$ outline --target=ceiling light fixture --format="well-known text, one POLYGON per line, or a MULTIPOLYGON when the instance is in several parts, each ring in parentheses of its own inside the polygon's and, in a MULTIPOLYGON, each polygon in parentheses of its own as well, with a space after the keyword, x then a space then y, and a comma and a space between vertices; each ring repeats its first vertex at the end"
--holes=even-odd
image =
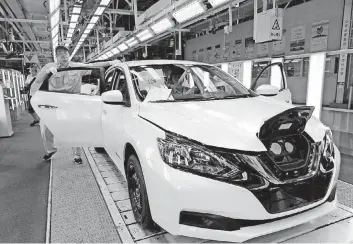
POLYGON ((118 45, 118 49, 122 51, 122 52, 126 50, 127 48, 128 50, 128 46, 124 43, 120 43, 122 44, 118 45))
POLYGON ((206 9, 204 5, 198 0, 196 0, 192 2, 179 9, 172 13, 173 17, 180 23, 182 23, 196 16, 201 14, 206 11, 206 9))
POLYGON ((94 23, 95 24, 98 20, 100 17, 101 16, 93 16, 91 20, 90 19, 90 23, 94 23))
POLYGON ((76 23, 78 21, 79 17, 79 15, 75 14, 71 16, 70 22, 72 23, 76 23))
POLYGON ((137 43, 138 45, 138 41, 133 37, 131 38, 130 39, 126 41, 126 44, 130 47, 132 47, 136 45, 137 43))
POLYGON ((153 33, 148 29, 144 29, 146 30, 142 31, 136 35, 138 39, 142 42, 147 40, 153 37, 153 33))
POLYGON ((105 5, 105 6, 109 5, 109 4, 111 0, 101 0, 100 5, 105 5))
POLYGON ((168 29, 172 28, 175 25, 173 21, 168 18, 165 18, 156 23, 151 26, 152 30, 157 34, 159 34, 163 32, 168 29))
POLYGON ((230 0, 208 0, 209 3, 214 7, 216 7, 229 1, 230 0))
POLYGON ((115 55, 117 54, 121 52, 120 51, 118 48, 114 48, 110 51, 115 55))
POLYGON ((102 15, 103 11, 104 13, 105 7, 98 7, 96 10, 94 15, 98 15, 98 16, 102 15))

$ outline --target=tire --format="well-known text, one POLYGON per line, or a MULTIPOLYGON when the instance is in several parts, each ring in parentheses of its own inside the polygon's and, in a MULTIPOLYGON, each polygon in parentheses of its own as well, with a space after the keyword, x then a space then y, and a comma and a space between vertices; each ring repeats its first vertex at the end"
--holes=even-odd
POLYGON ((94 148, 97 153, 105 153, 106 152, 104 148, 102 147, 96 147, 94 148))
POLYGON ((128 186, 129 195, 132 208, 135 219, 140 226, 144 228, 151 229, 155 229, 155 224, 152 219, 146 187, 142 170, 140 163, 138 159, 135 155, 131 155, 128 160, 126 167, 126 175, 128 186))

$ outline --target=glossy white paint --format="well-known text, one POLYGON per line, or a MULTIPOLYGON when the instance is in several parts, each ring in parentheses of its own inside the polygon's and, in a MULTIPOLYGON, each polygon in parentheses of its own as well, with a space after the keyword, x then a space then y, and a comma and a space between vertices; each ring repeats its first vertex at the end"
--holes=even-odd
MULTIPOLYGON (((116 68, 124 70, 128 85, 131 101, 131 106, 105 104, 100 97, 55 93, 37 92, 32 100, 32 105, 42 119, 52 131, 56 138, 70 146, 104 146, 120 171, 124 173, 125 150, 128 145, 133 147, 139 159, 144 174, 151 211, 154 221, 168 232, 175 235, 182 235, 221 241, 232 241, 239 242, 295 226, 326 214, 335 208, 335 202, 327 203, 292 217, 267 224, 244 228, 239 231, 231 232, 201 229, 178 224, 180 211, 185 210, 209 213, 239 219, 271 219, 281 217, 302 211, 317 206, 327 199, 328 195, 320 202, 298 209, 278 214, 269 214, 251 192, 243 188, 181 171, 170 167, 162 160, 157 145, 157 138, 164 138, 167 130, 212 146, 251 151, 262 151, 266 149, 256 135, 264 121, 275 115, 294 106, 270 97, 242 98, 231 100, 204 101, 165 103, 140 102, 135 95, 128 67, 153 63, 195 63, 191 62, 167 60, 169 61, 152 61, 130 62, 119 64, 107 71, 108 73, 116 68), (57 107, 56 109, 38 108, 41 103, 57 107)), ((316 141, 321 141, 327 128, 317 119, 311 118, 306 127, 306 132, 316 141)), ((339 152, 336 147, 337 160, 334 173, 336 178, 331 183, 329 193, 337 180, 340 162, 339 152)))

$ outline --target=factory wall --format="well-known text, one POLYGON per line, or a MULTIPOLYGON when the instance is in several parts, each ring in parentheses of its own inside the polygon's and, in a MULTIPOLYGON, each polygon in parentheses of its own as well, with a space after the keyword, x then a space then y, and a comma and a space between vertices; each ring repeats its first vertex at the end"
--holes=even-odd
MULTIPOLYGON (((340 49, 344 0, 313 0, 284 10, 283 27, 284 33, 282 42, 270 42, 262 44, 253 44, 251 40, 253 36, 253 20, 242 23, 233 27, 232 33, 225 35, 223 30, 219 31, 215 34, 208 34, 187 41, 185 47, 185 59, 211 63, 221 63, 246 60, 254 60, 254 63, 264 60, 269 60, 273 57, 284 56, 286 61, 290 63, 286 68, 293 69, 294 75, 288 75, 288 83, 293 95, 293 102, 299 104, 305 104, 308 75, 308 53, 315 52, 313 38, 317 27, 315 23, 324 22, 324 35, 328 32, 327 45, 317 51, 334 51, 340 49), (294 32, 302 36, 302 41, 297 40, 297 45, 292 46, 296 41, 292 36, 294 32), (290 56, 296 55, 296 61, 299 64, 292 64, 290 56)), ((337 75, 332 68, 325 76, 325 88, 323 105, 327 105, 334 101, 335 97, 337 75)), ((336 59, 328 57, 328 64, 335 65, 336 59)))

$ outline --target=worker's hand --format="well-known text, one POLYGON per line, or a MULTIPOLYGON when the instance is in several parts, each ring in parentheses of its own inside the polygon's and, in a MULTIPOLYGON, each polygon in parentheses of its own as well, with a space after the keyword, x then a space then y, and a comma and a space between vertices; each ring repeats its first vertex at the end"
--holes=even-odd
POLYGON ((52 73, 54 74, 57 73, 57 69, 54 67, 49 68, 47 71, 46 69, 46 73, 49 73, 47 74, 52 73))

